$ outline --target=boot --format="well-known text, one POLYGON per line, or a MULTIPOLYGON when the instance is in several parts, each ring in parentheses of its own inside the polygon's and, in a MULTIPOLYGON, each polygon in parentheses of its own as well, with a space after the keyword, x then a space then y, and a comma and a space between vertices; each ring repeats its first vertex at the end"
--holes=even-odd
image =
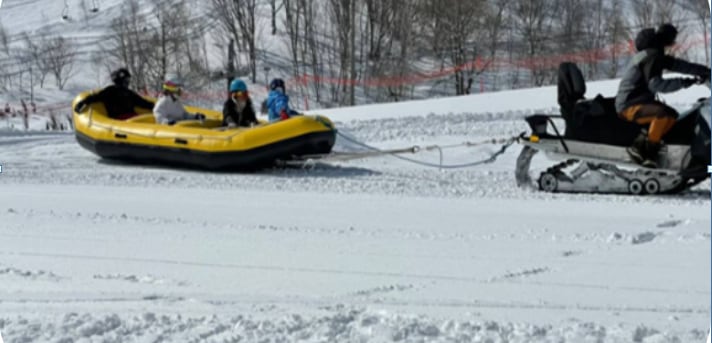
POLYGON ((647 137, 648 136, 641 133, 634 141, 632 145, 626 149, 626 150, 630 156, 636 163, 641 164, 645 159, 646 152, 645 152, 647 137))
POLYGON ((658 156, 662 145, 661 143, 653 143, 646 140, 646 149, 645 147, 646 154, 644 155, 644 159, 642 163, 641 163, 644 167, 656 169, 657 167, 658 156))
POLYGON ((661 143, 653 143, 647 140, 647 136, 641 134, 636 139, 631 146, 626 149, 631 158, 637 163, 647 168, 657 168, 658 155, 661 147, 661 143))

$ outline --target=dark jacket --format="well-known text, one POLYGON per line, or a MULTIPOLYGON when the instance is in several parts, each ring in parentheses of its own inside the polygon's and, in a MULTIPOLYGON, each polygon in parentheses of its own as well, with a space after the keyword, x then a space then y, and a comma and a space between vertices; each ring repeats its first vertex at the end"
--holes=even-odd
POLYGON ((618 113, 633 105, 653 103, 656 99, 656 93, 668 93, 677 91, 686 87, 685 78, 662 79, 663 70, 668 70, 679 73, 694 75, 706 79, 710 78, 710 68, 706 66, 687 62, 665 54, 664 49, 657 44, 655 36, 643 31, 636 39, 636 47, 639 51, 632 59, 621 80, 615 103, 616 109, 618 113))
POLYGON ((107 110, 107 114, 110 118, 119 119, 125 119, 127 114, 136 114, 135 107, 144 108, 150 110, 154 108, 154 103, 145 99, 131 90, 127 88, 112 85, 107 87, 95 94, 90 95, 81 102, 86 105, 96 102, 102 102, 107 110))
POLYGON ((248 99, 245 107, 241 113, 238 113, 236 106, 232 99, 228 99, 223 106, 223 126, 227 126, 230 124, 232 124, 243 127, 248 127, 252 124, 256 124, 258 123, 251 99, 248 99))

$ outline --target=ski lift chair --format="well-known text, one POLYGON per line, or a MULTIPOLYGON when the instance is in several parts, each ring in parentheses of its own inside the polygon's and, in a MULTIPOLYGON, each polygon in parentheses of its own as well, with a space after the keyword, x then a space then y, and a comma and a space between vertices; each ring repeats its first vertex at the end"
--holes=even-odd
POLYGON ((67 1, 68 0, 65 0, 64 3, 64 7, 62 11, 61 18, 65 21, 69 20, 69 7, 67 1))
POLYGON ((99 11, 99 7, 98 0, 92 0, 92 6, 90 10, 93 13, 97 13, 99 11))

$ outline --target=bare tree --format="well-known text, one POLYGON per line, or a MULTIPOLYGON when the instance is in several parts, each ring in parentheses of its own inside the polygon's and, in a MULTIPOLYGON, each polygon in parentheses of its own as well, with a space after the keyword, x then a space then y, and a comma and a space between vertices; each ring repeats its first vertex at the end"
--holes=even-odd
MULTIPOLYGON (((490 3, 489 15, 484 18, 484 30, 487 36, 482 40, 488 43, 483 47, 488 53, 488 61, 487 69, 496 70, 497 67, 493 63, 497 57, 497 53, 502 47, 501 40, 501 36, 506 28, 506 18, 505 16, 510 4, 510 0, 497 0, 490 3)), ((494 79, 494 87, 496 87, 497 78, 494 79)), ((484 55, 486 51, 481 51, 480 56, 484 55)))
POLYGON ((282 7, 284 6, 284 2, 280 2, 280 3, 279 7, 277 4, 277 0, 270 0, 271 14, 271 34, 276 36, 277 32, 277 14, 282 7))
POLYGON ((654 0, 630 0, 633 11, 634 17, 633 15, 635 25, 640 28, 651 27, 654 25, 655 18, 655 11, 654 0))
POLYGON ((355 16, 357 8, 356 6, 357 0, 330 0, 330 14, 335 19, 332 23, 334 26, 334 30, 338 38, 335 42, 339 55, 339 79, 349 81, 342 84, 342 91, 345 95, 338 100, 341 103, 355 104, 355 92, 356 70, 355 66, 357 57, 356 56, 355 42, 357 33, 356 32, 355 16))
MULTIPOLYGON (((419 1, 396 0, 391 4, 396 7, 393 28, 390 34, 392 38, 387 54, 391 56, 385 63, 384 67, 387 71, 386 75, 396 79, 403 79, 414 72, 413 60, 417 59, 417 50, 424 50, 427 43, 424 38, 425 34, 413 19, 418 17, 419 1)), ((409 91, 412 91, 413 86, 405 84, 396 84, 387 86, 387 99, 398 101, 406 97, 409 91)))
POLYGON ((191 41, 187 31, 194 25, 190 20, 188 10, 184 0, 168 2, 161 0, 152 0, 154 21, 152 25, 146 25, 148 33, 150 31, 151 45, 152 49, 145 52, 149 58, 146 62, 148 65, 146 72, 147 80, 150 84, 155 85, 160 84, 167 74, 175 72, 179 74, 185 68, 187 63, 182 58, 188 53, 189 49, 184 43, 191 41))
POLYGON ((248 54, 248 63, 251 75, 251 79, 254 84, 256 81, 256 61, 257 57, 256 50, 256 25, 255 21, 256 13, 256 0, 243 0, 241 5, 237 7, 235 12, 237 21, 243 38, 242 42, 246 45, 246 49, 248 54))
POLYGON ((554 18, 558 18, 559 7, 557 1, 547 0, 521 0, 514 5, 513 12, 515 23, 515 27, 524 40, 526 49, 524 55, 527 59, 527 65, 531 68, 532 80, 532 84, 536 86, 541 86, 547 78, 551 76, 552 72, 544 66, 542 61, 539 57, 551 53, 552 50, 549 37, 552 36, 554 25, 554 18))
POLYGON ((46 49, 50 47, 47 36, 40 36, 36 38, 31 38, 27 32, 22 32, 22 40, 24 44, 25 51, 19 54, 16 58, 21 61, 25 61, 34 66, 33 70, 40 81, 40 87, 44 87, 44 83, 47 75, 51 72, 51 68, 46 57, 46 49))
POLYGON ((63 89, 67 82, 73 75, 75 71, 74 67, 75 57, 75 47, 72 42, 60 36, 44 40, 42 44, 46 44, 42 50, 44 51, 44 58, 48 67, 55 79, 56 86, 61 90, 63 89))
POLYGON ((617 76, 619 68, 619 53, 617 45, 628 38, 628 34, 625 25, 621 12, 621 8, 622 6, 620 0, 612 0, 610 3, 610 7, 605 16, 606 20, 606 35, 607 39, 606 41, 612 48, 610 52, 610 67, 607 74, 608 77, 613 78, 617 76))
MULTIPOLYGON (((671 23, 678 24, 682 18, 681 13, 677 5, 679 1, 675 0, 654 0, 654 4, 655 14, 654 18, 657 24, 664 23, 671 23)), ((708 13, 710 11, 705 9, 704 13, 708 13)), ((683 0, 688 2, 691 0, 683 0)))
MULTIPOLYGON (((257 3, 256 0, 211 0, 212 9, 217 15, 217 19, 221 29, 232 37, 239 51, 246 51, 247 55, 248 65, 250 71, 252 82, 256 82, 256 62, 257 58, 256 37, 256 21, 255 23, 257 3)), ((276 30, 276 23, 273 29, 276 30)))
MULTIPOLYGON (((291 74, 296 77, 300 77, 307 73, 314 75, 331 75, 330 66, 335 65, 331 61, 330 51, 335 48, 329 46, 333 38, 323 34, 326 30, 328 24, 326 20, 319 20, 318 14, 320 10, 326 10, 317 6, 320 2, 324 7, 329 4, 315 0, 282 0, 285 13, 284 25, 287 33, 287 44, 291 56, 292 69, 291 74)), ((298 84, 298 89, 307 95, 313 92, 317 102, 323 101, 323 84, 318 77, 310 80, 309 87, 305 84, 298 84)))
POLYGON ((368 59, 372 61, 380 59, 385 48, 384 46, 389 38, 389 33, 392 31, 393 21, 395 14, 394 1, 365 0, 367 19, 368 59))
POLYGON ((710 13, 709 4, 704 0, 685 0, 677 2, 683 10, 695 16, 699 24, 698 26, 698 30, 702 31, 705 50, 705 61, 708 66, 710 63, 710 47, 709 43, 710 35, 710 13))
POLYGON ((144 34, 148 32, 148 23, 145 17, 140 11, 140 5, 138 0, 126 0, 122 7, 122 14, 114 19, 111 24, 111 33, 109 37, 106 41, 106 46, 104 50, 110 58, 108 62, 112 65, 119 65, 128 68, 132 75, 132 81, 135 87, 142 89, 146 89, 150 84, 147 77, 147 64, 151 59, 151 53, 154 47, 151 39, 144 34))
POLYGON ((132 74, 134 84, 138 89, 156 89, 168 74, 175 74, 184 80, 197 84, 204 83, 209 78, 205 40, 206 26, 203 20, 192 19, 190 9, 185 0, 177 0, 169 2, 162 0, 152 0, 153 9, 150 15, 144 15, 140 10, 140 3, 136 0, 124 0, 123 14, 112 21, 112 32, 104 49, 109 56, 112 63, 127 67, 132 74))
POLYGON ((299 63, 300 59, 299 57, 301 49, 302 41, 300 37, 304 21, 302 13, 309 12, 313 5, 311 1, 304 6, 303 0, 283 0, 283 4, 285 8, 285 28, 286 26, 288 45, 290 50, 294 73, 299 75, 300 67, 299 63))
POLYGON ((9 37, 4 26, 1 22, 0 25, 0 47, 7 55, 9 52, 9 37))
POLYGON ((560 40, 563 44, 558 52, 566 54, 576 49, 580 49, 584 53, 580 57, 587 62, 588 78, 593 78, 599 73, 599 63, 604 57, 602 51, 608 39, 606 39, 609 13, 607 13, 609 1, 599 0, 592 1, 570 0, 562 0, 564 5, 562 9, 565 13, 573 14, 565 24, 563 32, 566 39, 560 40))
POLYGON ((432 46, 436 54, 442 62, 454 68, 455 94, 460 95, 469 93, 472 77, 482 71, 477 69, 477 65, 473 63, 477 57, 481 55, 483 50, 478 42, 485 41, 488 33, 485 27, 485 18, 490 15, 489 8, 484 1, 431 0, 423 3, 422 13, 431 20, 429 25, 432 29, 432 46))
MULTIPOLYGON (((375 78, 383 76, 388 72, 387 68, 384 68, 386 60, 391 59, 394 40, 393 35, 397 10, 397 0, 365 0, 366 21, 365 28, 365 38, 366 44, 361 44, 367 48, 365 54, 367 58, 365 62, 367 64, 364 77, 375 78)), ((370 87, 365 86, 364 91, 367 96, 372 96, 370 93, 370 87)), ((377 88, 376 98, 380 95, 377 88)))

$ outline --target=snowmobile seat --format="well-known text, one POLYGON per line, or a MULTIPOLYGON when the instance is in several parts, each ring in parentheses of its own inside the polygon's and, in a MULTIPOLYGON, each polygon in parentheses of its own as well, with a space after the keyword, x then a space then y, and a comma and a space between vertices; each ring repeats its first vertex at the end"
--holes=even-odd
POLYGON ((574 63, 568 62, 564 62, 560 64, 558 74, 558 85, 557 89, 558 95, 558 102, 560 106, 562 115, 566 118, 572 116, 576 103, 584 98, 586 91, 586 87, 582 72, 574 63))
POLYGON ((640 133, 641 129, 640 125, 620 119, 614 106, 615 98, 607 98, 599 94, 593 99, 580 101, 575 104, 572 115, 566 122, 565 138, 595 143, 600 143, 619 146, 629 146, 640 133))
POLYGON ((585 99, 586 87, 582 72, 574 63, 564 62, 559 66, 558 81, 558 100, 562 116, 566 123, 565 138, 587 142, 600 143, 621 146, 629 146, 641 130, 640 126, 626 121, 618 117, 614 104, 615 98, 603 97, 600 93, 593 99, 585 99))

